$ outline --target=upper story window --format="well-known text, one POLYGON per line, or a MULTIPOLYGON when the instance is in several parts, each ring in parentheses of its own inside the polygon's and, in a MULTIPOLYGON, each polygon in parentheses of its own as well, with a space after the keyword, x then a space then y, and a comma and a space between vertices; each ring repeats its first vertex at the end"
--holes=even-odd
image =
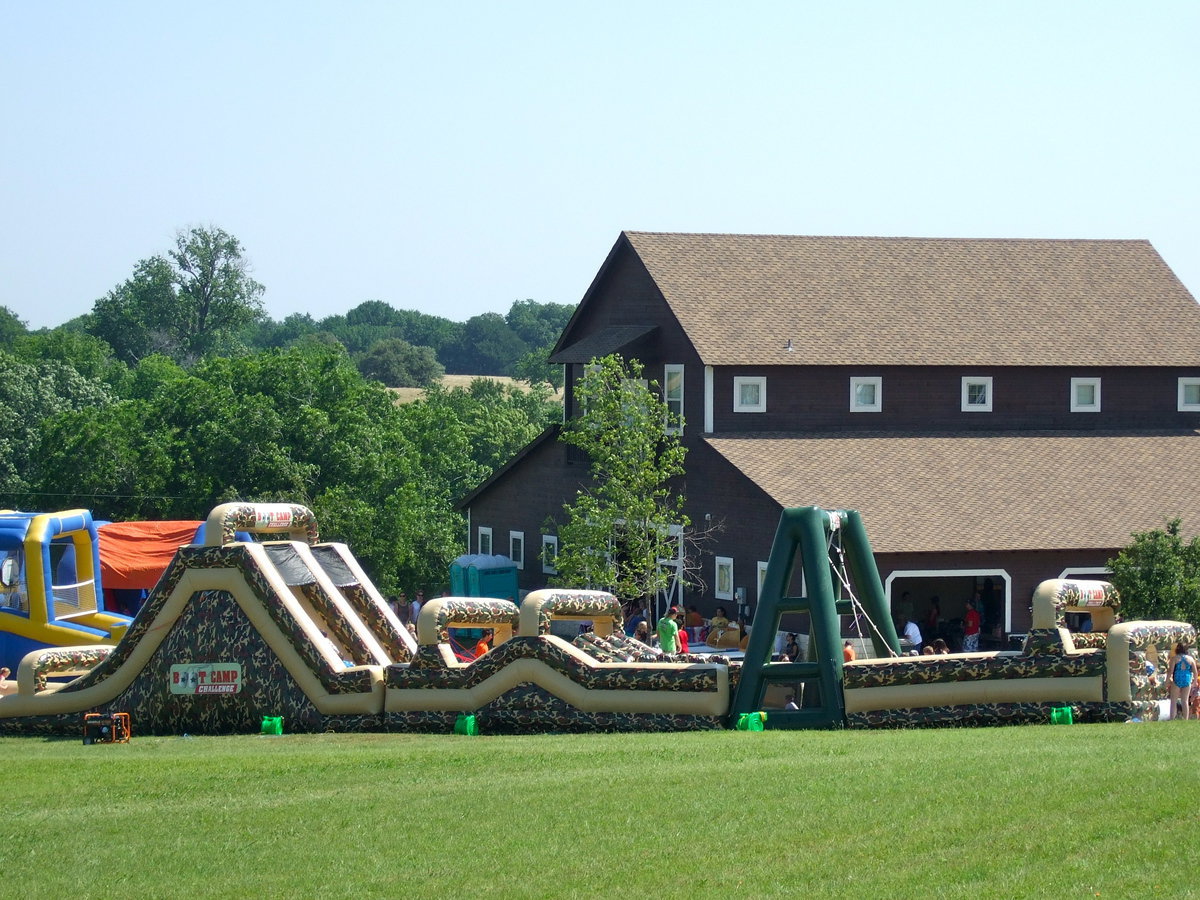
POLYGON ((992 376, 964 376, 962 380, 961 397, 961 409, 965 412, 992 412, 992 376))
POLYGON ((1178 411, 1200 412, 1200 377, 1179 377, 1178 382, 1178 411))
POLYGON ((882 412, 882 377, 850 377, 850 412, 882 412))
POLYGON ((556 535, 547 535, 543 534, 541 552, 542 572, 545 574, 557 574, 556 562, 558 553, 558 539, 556 535))
POLYGON ((667 407, 668 419, 666 431, 670 433, 682 434, 683 428, 684 370, 684 365, 674 364, 666 364, 664 368, 663 398, 667 407))
POLYGON ((489 527, 481 526, 478 528, 477 549, 478 554, 492 555, 493 551, 492 546, 492 529, 489 527))
POLYGON ((1070 412, 1101 412, 1101 379, 1097 377, 1073 377, 1070 381, 1070 412))
POLYGON ((734 412, 766 412, 766 377, 753 377, 735 376, 733 380, 734 404, 734 412))
POLYGON ((523 570, 524 550, 524 532, 510 531, 509 536, 509 557, 514 563, 518 570, 523 570))

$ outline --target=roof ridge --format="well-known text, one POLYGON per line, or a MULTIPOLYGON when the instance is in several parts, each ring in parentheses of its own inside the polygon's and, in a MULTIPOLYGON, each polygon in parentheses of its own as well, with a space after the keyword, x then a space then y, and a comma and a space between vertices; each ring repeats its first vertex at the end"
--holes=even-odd
POLYGON ((682 237, 776 238, 794 240, 846 240, 882 242, 895 241, 910 241, 952 243, 1022 243, 1045 244, 1079 244, 1096 243, 1113 244, 1126 243, 1149 244, 1149 238, 1048 238, 1026 237, 938 237, 907 235, 793 234, 775 232, 681 232, 626 229, 621 233, 632 236, 682 237))

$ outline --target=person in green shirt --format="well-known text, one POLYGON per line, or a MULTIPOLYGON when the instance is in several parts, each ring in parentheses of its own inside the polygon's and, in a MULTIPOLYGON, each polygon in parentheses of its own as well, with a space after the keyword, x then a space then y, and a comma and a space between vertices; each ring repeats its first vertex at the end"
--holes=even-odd
POLYGON ((665 654, 675 654, 678 649, 678 636, 679 626, 677 620, 679 613, 678 607, 672 606, 668 611, 659 621, 657 625, 657 632, 659 639, 660 650, 665 654))

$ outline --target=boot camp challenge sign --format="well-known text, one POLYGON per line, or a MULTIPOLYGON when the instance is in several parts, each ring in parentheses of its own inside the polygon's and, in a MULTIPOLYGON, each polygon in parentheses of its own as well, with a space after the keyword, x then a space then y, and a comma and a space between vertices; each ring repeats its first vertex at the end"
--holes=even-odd
POLYGON ((242 669, 239 663, 197 663, 172 665, 169 672, 170 690, 171 694, 232 694, 240 692, 242 685, 242 669))

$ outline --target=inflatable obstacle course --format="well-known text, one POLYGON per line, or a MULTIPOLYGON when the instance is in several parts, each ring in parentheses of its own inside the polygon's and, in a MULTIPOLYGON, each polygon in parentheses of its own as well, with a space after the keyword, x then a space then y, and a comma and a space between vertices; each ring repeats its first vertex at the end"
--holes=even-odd
POLYGON ((428 730, 451 734, 457 722, 472 720, 478 733, 732 728, 753 719, 768 692, 798 682, 803 688, 799 710, 772 710, 754 720, 768 729, 1045 722, 1069 709, 1073 722, 1155 717, 1165 694, 1162 665, 1174 641, 1195 642, 1194 628, 1177 622, 1116 622, 1116 593, 1103 583, 1047 582, 1035 594, 1033 628, 1022 651, 902 658, 866 534, 857 513, 809 508, 784 511, 773 545, 763 595, 743 666, 722 657, 664 656, 623 635, 617 598, 602 591, 548 590, 533 592, 521 603, 481 597, 439 597, 423 607, 414 641, 344 544, 322 542, 311 510, 288 504, 227 504, 214 510, 205 526, 205 541, 181 547, 118 643, 34 649, 19 658, 16 693, 0 697, 0 733, 77 735, 82 715, 127 716, 140 734, 260 733, 265 717, 287 722, 287 732, 428 730), (770 639, 787 612, 807 612, 812 623, 808 658, 803 663, 773 663, 770 639), (843 663, 838 618, 850 614, 868 619, 875 658, 843 663), (459 628, 489 628, 495 633, 491 650, 475 660, 459 660, 450 646, 450 631, 459 628), (1085 635, 1068 632, 1064 616, 1084 608, 1107 630, 1085 635), (554 634, 556 623, 592 622, 593 631, 568 640, 554 634), (805 596, 787 596, 800 554, 805 596))

